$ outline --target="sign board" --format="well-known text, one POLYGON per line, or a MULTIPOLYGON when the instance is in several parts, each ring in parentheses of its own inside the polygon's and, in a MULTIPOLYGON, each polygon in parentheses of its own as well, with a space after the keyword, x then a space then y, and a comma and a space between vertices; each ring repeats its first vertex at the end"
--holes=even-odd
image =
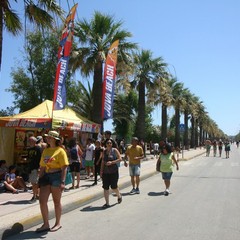
POLYGON ((179 124, 179 130, 182 134, 185 130, 185 124, 179 124))

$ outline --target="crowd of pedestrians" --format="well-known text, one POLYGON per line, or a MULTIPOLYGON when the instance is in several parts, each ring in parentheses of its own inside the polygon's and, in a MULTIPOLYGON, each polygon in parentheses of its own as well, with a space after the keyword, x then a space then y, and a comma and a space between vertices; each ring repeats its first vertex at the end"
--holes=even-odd
MULTIPOLYGON (((85 178, 94 181, 90 186, 96 186, 101 179, 103 191, 103 195, 105 202, 101 208, 105 209, 110 207, 109 191, 110 187, 117 197, 117 203, 121 204, 123 200, 118 186, 120 161, 124 161, 124 167, 128 167, 129 171, 130 180, 132 187, 128 194, 140 194, 140 186, 141 162, 145 156, 144 145, 137 137, 133 137, 130 144, 127 147, 123 139, 117 143, 112 137, 110 131, 106 131, 102 137, 96 141, 91 138, 87 138, 85 147, 75 138, 67 139, 67 137, 62 138, 57 131, 50 131, 43 136, 30 136, 29 141, 29 146, 27 152, 29 178, 33 195, 29 202, 30 204, 39 201, 43 222, 42 226, 36 230, 36 232, 55 231, 61 229, 61 216, 62 212, 61 199, 63 191, 72 190, 79 188, 81 178, 80 173, 84 172, 85 178), (55 212, 55 222, 53 226, 49 225, 48 199, 51 194, 52 196, 55 212), (70 188, 66 188, 66 180, 70 173, 72 179, 70 188)), ((150 144, 150 153, 161 163, 159 171, 160 171, 165 187, 164 195, 169 196, 171 180, 174 170, 174 165, 179 170, 178 160, 175 158, 174 149, 168 142, 162 141, 158 143, 150 144)), ((22 178, 16 174, 16 166, 6 167, 6 161, 0 160, 0 179, 4 184, 5 188, 13 193, 18 193, 21 188, 24 192, 29 190, 22 178)), ((216 157, 218 153, 221 158, 223 148, 226 153, 226 158, 229 158, 230 146, 230 141, 222 141, 221 139, 212 141, 206 140, 204 144, 206 149, 206 156, 210 156, 210 150, 213 149, 213 156, 216 157)))
MULTIPOLYGON (((220 139, 218 141, 216 140, 211 141, 209 139, 205 141, 206 155, 208 158, 210 155, 211 148, 213 148, 213 156, 216 157, 217 155, 217 151, 218 149, 219 157, 223 156, 222 155, 223 147, 224 149, 226 158, 229 158, 229 154, 231 150, 231 141, 227 140, 224 141, 220 139)), ((237 147, 238 145, 238 140, 237 142, 237 147)))

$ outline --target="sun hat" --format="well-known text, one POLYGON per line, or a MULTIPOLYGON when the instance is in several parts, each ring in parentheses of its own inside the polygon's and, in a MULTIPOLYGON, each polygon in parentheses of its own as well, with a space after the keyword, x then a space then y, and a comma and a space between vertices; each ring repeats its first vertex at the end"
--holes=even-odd
POLYGON ((36 139, 37 139, 36 143, 38 143, 44 138, 41 136, 37 136, 36 139))
POLYGON ((50 137, 51 137, 57 140, 61 140, 59 136, 59 133, 56 131, 49 131, 47 135, 46 133, 45 136, 50 137))
POLYGON ((33 141, 36 142, 37 142, 37 138, 36 138, 33 136, 32 136, 28 139, 33 141))

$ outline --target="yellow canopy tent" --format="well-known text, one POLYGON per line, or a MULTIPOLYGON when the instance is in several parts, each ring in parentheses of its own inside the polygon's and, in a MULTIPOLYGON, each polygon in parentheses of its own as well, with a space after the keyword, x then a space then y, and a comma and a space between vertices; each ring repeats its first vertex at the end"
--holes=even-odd
POLYGON ((40 128, 48 129, 56 129, 77 131, 95 133, 99 132, 101 126, 85 118, 78 114, 69 107, 67 106, 62 110, 56 110, 52 111, 53 101, 47 100, 35 107, 25 112, 12 116, 0 117, 0 159, 4 159, 9 162, 13 162, 15 129, 42 129, 40 128))

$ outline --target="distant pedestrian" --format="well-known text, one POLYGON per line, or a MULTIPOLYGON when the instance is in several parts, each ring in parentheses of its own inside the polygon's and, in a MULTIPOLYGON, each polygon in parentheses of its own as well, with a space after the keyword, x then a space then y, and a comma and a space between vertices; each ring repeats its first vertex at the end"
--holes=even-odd
POLYGON ((27 158, 29 162, 29 173, 30 171, 29 178, 29 182, 30 182, 32 186, 33 196, 29 202, 30 203, 35 203, 39 198, 39 190, 38 181, 39 165, 41 157, 42 152, 41 148, 37 143, 37 138, 36 138, 33 136, 29 138, 29 144, 30 146, 27 151, 28 153, 27 158))
POLYGON ((77 143, 77 139, 75 138, 71 138, 68 143, 68 154, 70 162, 70 171, 72 175, 72 186, 70 189, 80 188, 80 177, 81 161, 82 151, 80 147, 77 143), (77 183, 75 187, 75 184, 75 176, 77 179, 77 183))
POLYGON ((228 142, 227 140, 225 143, 225 148, 226 158, 229 158, 230 146, 231 148, 230 144, 229 140, 228 142))
POLYGON ((172 149, 171 145, 166 143, 165 145, 161 147, 161 152, 159 156, 159 158, 161 162, 160 169, 161 174, 162 172, 162 178, 164 181, 166 189, 165 188, 164 195, 166 196, 170 193, 170 189, 169 191, 170 186, 170 182, 173 172, 173 164, 177 165, 176 166, 176 169, 179 170, 178 162, 176 160, 172 151, 172 149))
POLYGON ((133 136, 131 144, 127 149, 125 153, 125 166, 127 166, 128 165, 126 161, 127 158, 129 161, 129 172, 131 179, 132 187, 132 191, 131 189, 130 194, 139 194, 140 192, 139 188, 140 180, 140 173, 141 161, 144 157, 143 147, 142 149, 142 147, 138 145, 138 138, 134 137, 133 136))
POLYGON ((213 156, 216 157, 217 151, 217 142, 215 139, 212 144, 213 146, 213 156))
POLYGON ((206 156, 209 157, 211 148, 211 141, 210 140, 206 140, 205 142, 206 152, 206 156))
POLYGON ((116 148, 118 149, 118 145, 117 141, 115 141, 112 137, 112 132, 108 130, 104 132, 104 142, 106 146, 106 142, 108 139, 112 139, 111 140, 113 144, 113 146, 111 147, 116 148))
POLYGON ((86 179, 89 179, 89 177, 93 177, 94 172, 93 168, 94 166, 94 159, 93 161, 94 155, 95 145, 93 144, 93 140, 90 138, 88 138, 87 141, 87 143, 85 151, 85 166, 87 174, 86 179))
POLYGON ((221 157, 223 145, 223 143, 221 139, 218 141, 218 143, 219 157, 221 157))
POLYGON ((111 188, 117 196, 119 205, 122 201, 122 197, 119 191, 118 184, 119 174, 119 170, 118 163, 122 161, 121 156, 118 150, 117 149, 112 147, 113 143, 112 139, 108 139, 104 142, 106 143, 106 148, 103 152, 103 158, 101 166, 101 175, 103 183, 104 194, 105 202, 106 202, 103 206, 103 208, 107 208, 110 207, 109 200, 109 187, 112 187, 111 188))
POLYGON ((101 142, 98 140, 96 140, 95 144, 94 161, 94 175, 95 173, 94 179, 94 183, 91 185, 97 185, 97 178, 99 174, 100 176, 101 165, 103 156, 103 152, 104 148, 101 146, 101 142))
POLYGON ((158 156, 159 152, 159 143, 154 143, 154 156, 158 156))

